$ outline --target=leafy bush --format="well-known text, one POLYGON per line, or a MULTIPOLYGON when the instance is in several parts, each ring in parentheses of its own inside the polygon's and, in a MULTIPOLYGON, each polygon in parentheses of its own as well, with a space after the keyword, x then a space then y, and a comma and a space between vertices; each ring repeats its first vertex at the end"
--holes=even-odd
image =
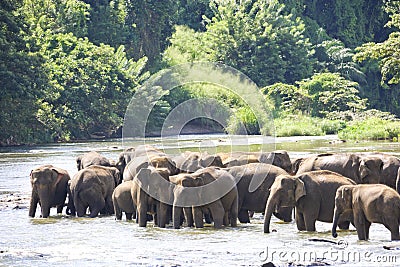
POLYGON ((391 121, 373 117, 362 121, 356 121, 339 132, 339 138, 345 139, 358 140, 391 140, 398 141, 400 134, 400 121, 391 121))
POLYGON ((321 126, 321 119, 314 118, 306 116, 300 115, 294 116, 289 116, 281 118, 275 119, 276 136, 317 136, 325 134, 321 126))

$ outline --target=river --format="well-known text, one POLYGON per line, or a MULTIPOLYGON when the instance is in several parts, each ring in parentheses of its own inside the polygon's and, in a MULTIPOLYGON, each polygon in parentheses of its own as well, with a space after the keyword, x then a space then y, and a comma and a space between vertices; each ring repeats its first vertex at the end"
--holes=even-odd
MULTIPOLYGON (((263 214, 256 214, 250 224, 240 224, 235 228, 228 227, 221 230, 214 230, 210 224, 203 229, 184 228, 176 230, 169 226, 165 229, 153 227, 139 228, 135 222, 115 221, 114 217, 86 218, 75 218, 64 215, 56 215, 56 210, 52 208, 50 219, 38 218, 39 210, 36 218, 28 218, 28 209, 31 186, 29 180, 30 170, 44 164, 52 164, 67 170, 72 177, 77 171, 75 157, 88 151, 95 150, 112 159, 116 159, 124 147, 139 145, 145 140, 109 140, 105 141, 53 144, 30 147, 0 148, 0 266, 260 266, 264 263, 271 262, 278 266, 286 266, 290 263, 305 264, 319 261, 333 265, 348 266, 363 266, 367 265, 400 266, 400 250, 386 250, 382 246, 400 245, 398 242, 390 242, 390 232, 380 224, 371 225, 370 241, 358 241, 355 229, 351 227, 349 231, 339 231, 337 240, 330 236, 331 223, 316 222, 317 233, 298 232, 294 222, 282 223, 273 217, 271 228, 277 231, 267 234, 263 233, 263 214), (338 244, 310 241, 314 238, 330 240, 338 244)), ((329 141, 336 140, 336 136, 316 137, 277 138, 266 142, 261 137, 237 138, 243 142, 233 142, 224 135, 208 135, 206 136, 188 136, 181 138, 146 139, 146 143, 156 145, 172 154, 187 150, 208 151, 252 150, 256 151, 262 148, 287 150, 292 158, 314 153, 333 152, 378 151, 400 156, 400 143, 380 142, 350 142, 330 144, 329 141)))

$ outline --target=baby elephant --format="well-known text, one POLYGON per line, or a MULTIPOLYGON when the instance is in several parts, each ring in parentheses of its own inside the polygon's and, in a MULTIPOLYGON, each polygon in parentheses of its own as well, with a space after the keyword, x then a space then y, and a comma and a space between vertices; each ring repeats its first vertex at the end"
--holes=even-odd
POLYGON ((400 214, 400 195, 393 189, 385 185, 379 184, 362 184, 358 185, 351 185, 341 186, 337 191, 335 201, 335 205, 334 220, 332 230, 332 236, 337 237, 336 227, 339 219, 353 217, 359 240, 368 240, 369 236, 369 230, 371 223, 382 223, 391 233, 391 240, 400 240, 399 234, 400 214))

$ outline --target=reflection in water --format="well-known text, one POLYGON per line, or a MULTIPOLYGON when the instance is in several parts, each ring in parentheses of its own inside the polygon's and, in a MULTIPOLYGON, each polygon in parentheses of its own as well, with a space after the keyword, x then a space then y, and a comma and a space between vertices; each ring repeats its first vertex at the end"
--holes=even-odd
MULTIPOLYGON (((111 141, 45 145, 36 147, 1 148, 0 157, 0 266, 110 266, 119 265, 138 266, 259 266, 264 262, 272 261, 276 264, 286 265, 290 262, 302 262, 321 261, 335 265, 349 266, 370 264, 375 265, 395 266, 400 264, 400 256, 396 251, 383 249, 384 245, 400 245, 400 242, 390 242, 390 232, 380 224, 372 224, 370 232, 370 241, 359 242, 354 227, 347 231, 338 231, 339 238, 333 239, 330 234, 331 224, 316 222, 317 233, 298 232, 295 223, 283 223, 273 218, 270 226, 277 232, 263 234, 263 216, 257 213, 250 224, 240 224, 235 228, 216 230, 209 224, 203 229, 184 228, 176 230, 169 226, 164 230, 155 227, 139 228, 135 222, 115 221, 114 217, 88 218, 74 218, 64 215, 56 215, 53 208, 49 219, 29 218, 27 209, 14 209, 15 203, 6 199, 18 195, 21 207, 29 205, 30 190, 29 171, 37 166, 50 163, 66 170, 73 176, 76 172, 75 157, 87 151, 95 150, 112 159, 117 159, 119 153, 123 148, 120 139, 111 141), (314 242, 309 239, 324 239, 348 244, 345 248, 326 242, 314 242), (317 260, 310 255, 319 256, 317 260)), ((329 152, 375 151, 387 152, 394 155, 400 155, 400 143, 373 142, 347 143, 331 145, 327 142, 335 137, 309 139, 301 138, 278 138, 273 148, 287 150, 292 158, 314 153, 329 152)), ((205 144, 214 144, 209 149, 226 152, 233 150, 259 150, 262 146, 255 137, 245 149, 240 145, 232 147, 223 135, 211 136, 206 137, 202 136, 192 136, 183 141, 174 138, 162 140, 155 138, 149 142, 166 149, 166 152, 175 154, 188 150, 206 150, 205 144), (205 138, 215 141, 202 143, 205 138)), ((135 146, 143 141, 138 140, 123 146, 135 146)))

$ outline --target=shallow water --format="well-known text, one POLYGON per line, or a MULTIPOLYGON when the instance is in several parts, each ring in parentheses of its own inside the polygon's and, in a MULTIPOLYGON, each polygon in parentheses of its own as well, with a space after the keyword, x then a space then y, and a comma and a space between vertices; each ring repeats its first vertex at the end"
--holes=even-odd
MULTIPOLYGON (((85 152, 95 150, 115 160, 122 148, 143 143, 143 140, 125 141, 114 140, 109 141, 45 145, 33 147, 1 148, 0 156, 0 266, 174 266, 259 266, 268 261, 280 266, 286 266, 289 262, 306 263, 321 261, 334 265, 349 266, 363 266, 367 265, 396 266, 400 265, 400 250, 384 250, 383 245, 396 245, 400 246, 400 242, 390 242, 390 232, 380 224, 371 225, 369 241, 358 241, 354 227, 347 231, 339 231, 338 239, 333 239, 330 234, 331 223, 317 223, 317 233, 298 232, 295 223, 282 223, 273 217, 271 228, 277 231, 269 234, 263 234, 263 216, 257 213, 250 224, 240 224, 235 228, 230 227, 220 230, 214 230, 210 224, 203 229, 184 228, 177 230, 171 228, 161 229, 155 227, 139 228, 136 223, 124 221, 115 221, 113 217, 89 218, 75 218, 57 215, 55 209, 51 209, 51 216, 47 219, 38 218, 41 211, 37 210, 37 218, 28 218, 28 209, 30 192, 29 173, 31 169, 44 164, 51 164, 66 169, 72 177, 76 172, 75 157, 85 152), (309 241, 316 238, 339 242, 339 244, 309 241)), ((370 142, 329 144, 329 140, 335 140, 334 136, 311 138, 278 138, 272 141, 256 137, 248 139, 238 138, 235 142, 223 135, 189 136, 180 139, 168 138, 161 140, 156 138, 145 141, 157 145, 172 154, 187 150, 216 151, 273 149, 286 149, 293 158, 313 153, 330 152, 373 151, 387 152, 394 155, 400 155, 400 143, 370 142)))

